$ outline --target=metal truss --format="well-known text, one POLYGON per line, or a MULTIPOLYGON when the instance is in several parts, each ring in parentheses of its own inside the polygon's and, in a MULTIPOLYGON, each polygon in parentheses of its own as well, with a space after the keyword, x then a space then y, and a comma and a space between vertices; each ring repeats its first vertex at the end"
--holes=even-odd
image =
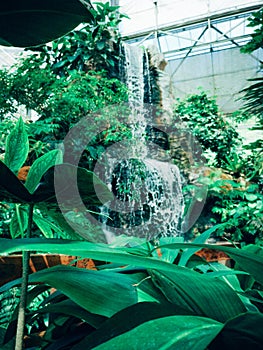
MULTIPOLYGON (((153 44, 158 47, 159 51, 165 55, 166 61, 178 59, 185 60, 188 56, 235 47, 241 47, 249 40, 251 31, 247 27, 248 19, 252 13, 262 8, 262 5, 254 5, 219 13, 209 13, 204 16, 191 20, 173 24, 168 26, 158 27, 158 24, 154 29, 138 33, 123 37, 123 40, 129 43, 139 45, 149 45, 153 44), (229 29, 223 29, 228 25, 229 29)), ((259 59, 255 56, 253 57, 257 60, 259 59)))

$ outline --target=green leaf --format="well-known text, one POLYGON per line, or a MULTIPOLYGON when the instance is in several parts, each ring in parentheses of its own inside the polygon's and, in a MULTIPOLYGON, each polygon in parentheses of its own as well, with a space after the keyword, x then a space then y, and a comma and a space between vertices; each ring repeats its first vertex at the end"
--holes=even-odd
POLYGON ((0 200, 3 201, 18 203, 27 203, 31 202, 33 198, 32 197, 31 195, 25 187, 19 180, 15 175, 4 163, 0 161, 0 200))
POLYGON ((15 175, 4 163, 0 161, 0 200, 4 200, 16 203, 29 203, 31 202, 38 203, 42 202, 57 203, 57 195, 59 191, 64 192, 67 200, 69 209, 71 209, 83 202, 86 205, 100 205, 112 199, 112 194, 104 183, 93 173, 83 168, 76 167, 70 164, 59 164, 50 168, 42 177, 39 185, 33 194, 31 194, 15 175), (55 191, 54 182, 55 172, 57 179, 58 187, 55 191))
POLYGON ((48 220, 35 213, 34 212, 33 220, 34 222, 46 238, 51 238, 55 235, 53 235, 53 230, 54 228, 48 220))
POLYGON ((22 237, 23 239, 24 232, 25 232, 27 228, 28 218, 28 214, 26 210, 19 205, 16 205, 16 209, 10 223, 10 233, 12 238, 22 237))
POLYGON ((249 312, 240 315, 227 322, 222 330, 216 338, 208 348, 212 350, 222 349, 226 350, 241 349, 262 349, 263 339, 262 324, 263 326, 263 315, 260 313, 253 313, 249 312))
POLYGON ((106 271, 95 271, 77 268, 69 266, 56 266, 51 268, 34 273, 29 278, 29 283, 38 283, 40 282, 48 284, 61 291, 72 300, 89 312, 108 317, 112 316, 113 314, 122 309, 137 302, 137 293, 128 276, 106 271))
POLYGON ((222 328, 222 324, 213 320, 205 318, 192 316, 169 316, 146 322, 130 331, 116 337, 94 348, 94 350, 107 350, 111 349, 118 350, 122 350, 128 347, 131 349, 143 349, 147 350, 158 349, 158 350, 173 349, 180 350, 191 349, 195 350, 206 349, 210 342, 215 338, 222 328))
POLYGON ((98 50, 103 50, 105 46, 105 41, 103 40, 99 41, 96 43, 96 45, 98 50))
POLYGON ((138 266, 143 268, 156 269, 166 271, 170 271, 175 273, 183 268, 177 266, 160 260, 149 257, 136 256, 128 253, 126 248, 111 248, 106 244, 99 244, 82 241, 59 239, 46 239, 42 238, 20 239, 13 240, 0 238, 0 254, 10 254, 16 252, 25 250, 42 252, 57 253, 84 257, 107 262, 118 263, 122 265, 127 265, 138 266))
POLYGON ((245 196, 247 200, 252 202, 258 199, 258 196, 254 194, 249 193, 245 193, 245 196))
POLYGON ((52 68, 55 69, 61 68, 62 67, 68 63, 68 60, 66 59, 59 61, 58 62, 54 64, 52 68))
POLYGON ((22 167, 27 157, 29 149, 29 143, 27 133, 26 134, 24 123, 21 117, 20 117, 15 127, 8 136, 6 142, 6 148, 5 157, 4 161, 7 167, 9 167, 17 175, 18 170, 22 167))
POLYGON ((89 0, 85 0, 85 7, 82 2, 78 0, 47 0, 43 1, 37 0, 11 0, 0 2, 0 45, 25 47, 43 44, 51 41, 63 35, 72 30, 81 23, 89 21, 93 18, 90 11, 92 8, 89 0))
MULTIPOLYGON (((179 250, 180 249, 171 251, 173 250, 165 249, 165 248, 161 250, 161 258, 164 262, 165 261, 172 263, 174 262, 179 253, 179 250)), ((167 244, 175 243, 179 243, 184 241, 184 238, 182 237, 161 237, 159 240, 160 245, 167 244)), ((158 254, 157 255, 158 257, 158 254)))
POLYGON ((181 306, 200 316, 205 316, 223 322, 241 313, 246 311, 246 309, 235 291, 226 283, 216 278, 211 279, 207 275, 198 273, 186 268, 180 268, 174 273, 163 271, 162 272, 154 270, 149 272, 152 276, 153 282, 163 293, 170 303, 181 306))
MULTIPOLYGON (((222 227, 224 225, 220 224, 212 227, 204 232, 199 236, 196 237, 193 242, 195 245, 195 243, 198 244, 205 243, 212 233, 216 231, 217 229, 222 227)), ((193 248, 189 249, 185 249, 182 254, 180 260, 178 264, 180 266, 185 266, 192 255, 200 249, 198 248, 193 248)))
MULTIPOLYGON (((239 267, 253 276, 256 281, 263 285, 263 276, 262 272, 263 264, 263 256, 261 255, 246 251, 245 249, 241 249, 222 246, 216 245, 205 244, 183 243, 182 244, 178 243, 168 245, 164 245, 163 247, 172 249, 185 248, 190 248, 195 247, 200 249, 205 248, 219 250, 225 253, 238 263, 239 267)), ((259 246, 258 248, 262 250, 259 246)))
POLYGON ((45 201, 55 203, 59 200, 64 206, 70 210, 79 206, 82 205, 82 201, 85 205, 100 205, 112 199, 112 194, 107 187, 94 173, 83 168, 77 167, 73 165, 64 163, 65 164, 59 164, 50 168, 43 176, 40 184, 33 194, 34 202, 40 202, 45 201))
POLYGON ((240 298, 248 310, 253 311, 258 311, 257 309, 244 294, 244 293, 240 285, 239 279, 238 279, 237 275, 232 274, 234 275, 228 274, 226 275, 224 274, 220 277, 219 272, 230 271, 235 272, 239 275, 243 273, 242 272, 233 270, 222 264, 218 262, 213 262, 208 265, 207 266, 208 269, 215 271, 214 273, 209 272, 208 276, 211 277, 216 276, 216 275, 231 286, 231 288, 237 292, 240 298))
MULTIPOLYGON (((42 307, 37 310, 38 313, 54 313, 59 314, 59 313, 76 317, 84 321, 92 326, 92 327, 97 328, 107 319, 105 317, 90 313, 74 302, 72 300, 68 299, 60 302, 54 303, 50 303, 46 306, 42 307)), ((35 315, 35 311, 31 314, 35 315)))
POLYGON ((72 348, 72 350, 77 350, 82 349, 89 350, 101 344, 138 326, 141 324, 154 319, 158 319, 162 317, 178 315, 187 315, 190 313, 188 311, 165 302, 160 304, 155 302, 140 302, 136 304, 131 306, 130 306, 125 309, 120 311, 104 322, 96 331, 89 335, 85 337, 82 341, 72 348))
POLYGON ((60 164, 63 162, 63 155, 61 150, 53 150, 45 154, 36 160, 30 168, 25 184, 25 186, 31 194, 34 192, 40 181, 42 177, 47 171, 49 169, 53 166, 60 164))

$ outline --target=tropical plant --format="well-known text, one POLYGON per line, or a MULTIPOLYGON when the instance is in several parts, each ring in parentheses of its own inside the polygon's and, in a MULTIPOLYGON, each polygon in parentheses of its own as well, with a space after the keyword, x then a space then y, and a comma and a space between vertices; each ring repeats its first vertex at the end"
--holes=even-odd
MULTIPOLYGON (((12 125, 14 118, 10 119, 10 113, 16 111, 23 106, 28 110, 34 110, 39 116, 36 121, 26 123, 26 128, 29 135, 30 145, 30 153, 27 161, 27 165, 39 156, 44 154, 48 150, 56 149, 58 143, 62 141, 69 130, 73 126, 83 117, 89 115, 91 119, 89 125, 91 129, 86 132, 94 132, 96 127, 92 122, 96 112, 110 105, 117 105, 127 100, 127 90, 126 86, 116 79, 108 79, 105 72, 92 72, 88 73, 73 71, 66 77, 56 77, 50 69, 51 68, 40 69, 39 62, 35 60, 34 56, 30 56, 17 65, 16 70, 6 75, 5 76, 11 88, 3 95, 3 102, 7 93, 9 99, 15 103, 3 114, 3 121, 1 125, 2 137, 0 145, 3 149, 4 141, 12 125)), ((109 119, 109 115, 105 117, 105 122, 109 119)), ((3 110, 5 106, 3 103, 3 110)))
POLYGON ((255 243, 262 246, 262 235, 263 221, 262 223, 263 208, 262 204, 263 196, 258 184, 246 180, 246 178, 241 176, 237 178, 229 174, 225 174, 219 169, 211 171, 209 175, 203 178, 204 183, 208 186, 208 194, 205 207, 194 229, 197 234, 198 226, 202 228, 203 225, 212 226, 222 222, 222 226, 215 232, 216 236, 234 242, 238 242, 242 244, 248 244, 255 243))
MULTIPOLYGON (((98 3, 96 10, 89 8, 92 18, 78 29, 51 43, 30 50, 30 54, 20 59, 9 72, 5 71, 0 71, 3 81, 3 88, 0 92, 0 110, 3 121, 1 127, 3 136, 8 133, 11 115, 22 107, 27 111, 37 113, 37 121, 26 124, 30 142, 30 152, 26 165, 28 165, 45 152, 56 148, 58 143, 62 141, 69 130, 73 126, 83 117, 90 114, 93 119, 94 112, 100 110, 109 105, 116 105, 127 100, 127 87, 115 78, 109 78, 113 71, 119 67, 119 45, 120 37, 118 31, 118 24, 123 16, 118 11, 118 7, 110 6, 109 3, 103 4, 98 3), (87 68, 87 64, 92 61, 96 62, 96 67, 87 68)), ((83 156, 85 166, 91 169, 95 158, 102 147, 90 146, 83 156)), ((95 127, 91 120, 89 132, 93 132, 95 127)), ((107 138, 110 139, 110 131, 107 138)), ((104 121, 109 123, 109 119, 104 121)))
POLYGON ((67 75, 73 70, 85 72, 106 70, 109 77, 119 77, 120 53, 120 36, 118 26, 122 19, 125 15, 121 14, 118 10, 119 6, 110 6, 109 2, 103 3, 97 2, 95 9, 90 8, 91 18, 80 26, 64 36, 46 45, 35 47, 33 55, 42 62, 42 67, 48 66, 55 75, 63 76, 67 75))
POLYGON ((215 99, 209 97, 203 90, 200 94, 191 95, 183 100, 178 99, 174 107, 174 120, 178 123, 179 127, 189 129, 198 140, 203 149, 205 154, 209 151, 213 152, 215 156, 214 157, 213 165, 221 167, 222 163, 230 153, 232 148, 238 144, 238 134, 234 128, 230 124, 219 112, 215 99))
MULTIPOLYGON (((121 237, 112 246, 87 242, 32 239, 1 241, 1 252, 9 253, 19 250, 33 250, 65 253, 110 262, 94 271, 67 266, 55 267, 35 273, 28 278, 33 287, 28 295, 28 303, 51 286, 56 288, 58 292, 43 300, 39 307, 27 309, 26 320, 28 335, 26 349, 33 346, 37 349, 122 349, 128 345, 135 349, 158 349, 162 347, 181 349, 217 349, 221 347, 230 349, 241 344, 259 350, 262 343, 262 275, 262 249, 250 246, 245 249, 219 247, 236 261, 235 269, 231 269, 218 263, 208 263, 195 256, 195 252, 204 247, 218 250, 218 246, 203 244, 215 228, 205 232, 192 243, 182 243, 182 238, 163 238, 157 243, 144 242, 137 239, 121 237), (42 336, 33 333, 42 331, 42 336), (37 328, 31 327, 35 323, 37 328)), ((15 311, 10 322, 2 330, 4 338, 2 348, 7 349, 12 346, 14 334, 13 326, 16 321, 17 315, 15 311)), ((16 280, 2 287, 0 291, 3 292, 18 285, 20 281, 16 280)))
MULTIPOLYGON (((57 206, 56 193, 54 181, 56 168, 56 174, 65 180, 65 189, 70 183, 73 173, 77 171, 77 179, 79 192, 82 198, 83 203, 87 203, 87 208, 92 205, 101 203, 97 196, 98 192, 102 195, 101 199, 111 198, 107 189, 97 177, 83 168, 76 168, 72 165, 63 163, 63 158, 60 150, 54 150, 49 152, 36 160, 31 166, 24 184, 21 183, 18 177, 19 171, 27 158, 29 147, 28 137, 21 117, 12 131, 7 138, 4 158, 4 162, 0 161, 0 185, 1 193, 0 198, 2 202, 15 203, 15 215, 12 219, 10 225, 11 236, 31 237, 33 220, 42 231, 52 233, 52 229, 56 231, 59 227, 41 215, 41 211, 48 212, 48 208, 57 206), (40 213, 34 213, 34 207, 39 206, 40 213)), ((21 343, 23 338, 24 318, 29 262, 30 257, 29 252, 23 252, 23 276, 17 333, 17 339, 16 344, 22 348, 21 343)))
MULTIPOLYGON (((262 105, 263 87, 263 79, 260 75, 256 78, 250 79, 247 81, 252 82, 251 85, 242 90, 241 94, 244 104, 243 108, 248 117, 257 117, 257 124, 253 129, 259 130, 263 130, 263 109, 262 105)), ((263 9, 253 13, 249 20, 248 26, 255 28, 253 34, 252 32, 250 41, 241 48, 241 53, 250 53, 250 54, 256 50, 261 50, 263 47, 263 37, 262 33, 263 25, 263 9)), ((252 145, 252 148, 256 148, 260 150, 262 157, 262 140, 258 140, 252 145)))
POLYGON ((263 36, 262 32, 263 26, 263 11, 261 8, 259 11, 255 12, 254 11, 248 20, 248 27, 256 28, 255 29, 254 31, 251 35, 250 34, 251 38, 248 43, 244 45, 241 49, 241 52, 246 53, 250 53, 260 48, 263 48, 263 36))
POLYGON ((0 88, 0 120, 2 121, 5 116, 9 114, 14 113, 16 109, 15 110, 14 102, 12 99, 10 92, 10 87, 11 89, 8 73, 6 70, 0 70, 0 83, 1 81, 0 88))
POLYGON ((250 82, 254 83, 240 92, 243 93, 243 97, 242 97, 245 102, 244 107, 244 108, 247 113, 248 111, 250 116, 253 115, 257 117, 261 126, 262 126, 263 122, 263 110, 262 106, 263 88, 263 77, 260 77, 256 78, 247 80, 250 82))

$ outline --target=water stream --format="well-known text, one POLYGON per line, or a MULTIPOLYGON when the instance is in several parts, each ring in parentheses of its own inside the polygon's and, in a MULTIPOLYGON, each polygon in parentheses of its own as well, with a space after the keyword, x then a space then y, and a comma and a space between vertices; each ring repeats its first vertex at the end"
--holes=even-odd
MULTIPOLYGON (((126 121, 131 130, 131 137, 115 144, 109 148, 104 156, 103 163, 107 164, 105 181, 115 196, 114 200, 104 205, 102 209, 103 217, 103 228, 107 241, 111 242, 116 235, 127 235, 148 239, 155 239, 160 236, 179 236, 183 204, 183 199, 180 173, 178 167, 171 162, 168 151, 158 142, 158 134, 168 138, 158 113, 156 107, 145 103, 144 98, 145 84, 148 84, 148 91, 151 91, 150 63, 146 52, 141 48, 129 45, 124 46, 125 57, 124 72, 125 80, 129 90, 129 106, 126 121)), ((150 96, 148 102, 152 102, 150 96)))

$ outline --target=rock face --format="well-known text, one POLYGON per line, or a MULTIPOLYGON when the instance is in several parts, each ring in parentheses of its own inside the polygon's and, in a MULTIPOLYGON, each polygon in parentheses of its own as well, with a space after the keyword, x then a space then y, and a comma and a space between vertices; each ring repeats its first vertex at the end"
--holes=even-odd
POLYGON ((179 170, 176 166, 167 162, 163 162, 153 159, 146 158, 141 161, 134 159, 123 160, 115 168, 111 178, 111 187, 116 199, 108 204, 108 218, 105 223, 109 231, 117 235, 122 232, 128 235, 148 239, 154 239, 160 236, 166 236, 170 235, 175 236, 180 234, 179 226, 181 218, 183 204, 183 200, 179 170))
POLYGON ((164 71, 168 63, 165 59, 163 54, 159 52, 156 46, 150 46, 147 50, 148 54, 150 58, 150 65, 156 70, 155 82, 158 86, 159 91, 160 95, 159 103, 161 107, 170 112, 172 111, 172 107, 174 100, 173 93, 173 89, 170 75, 164 71))
POLYGON ((129 89, 129 111, 125 122, 130 126, 132 139, 128 142, 129 146, 125 148, 122 142, 110 147, 108 151, 110 155, 106 162, 108 167, 106 182, 116 198, 101 209, 105 215, 103 220, 105 234, 110 241, 113 236, 122 234, 144 238, 148 240, 155 239, 161 236, 180 236, 180 227, 183 208, 183 198, 181 184, 181 176, 178 167, 174 165, 168 152, 170 148, 170 128, 166 126, 170 116, 162 110, 162 95, 159 83, 159 69, 164 69, 165 61, 156 51, 143 50, 139 47, 124 44, 123 50, 125 58, 123 65, 123 78, 129 89), (122 150, 122 146, 126 151, 122 150))

